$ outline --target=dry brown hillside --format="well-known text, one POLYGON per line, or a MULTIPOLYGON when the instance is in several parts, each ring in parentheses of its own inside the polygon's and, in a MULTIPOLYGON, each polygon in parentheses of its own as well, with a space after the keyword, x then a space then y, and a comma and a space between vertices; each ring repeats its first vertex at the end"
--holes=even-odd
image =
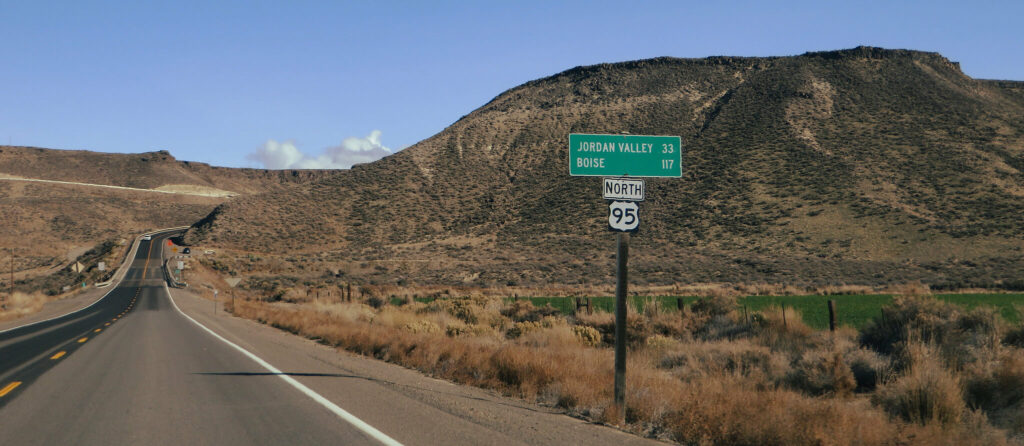
POLYGON ((611 282, 612 237, 605 229, 606 208, 599 195, 598 178, 569 178, 566 166, 569 132, 681 135, 685 146, 683 179, 649 181, 649 200, 642 205, 643 228, 634 241, 634 280, 661 283, 706 281, 881 284, 919 279, 935 286, 1019 286, 1024 255, 1024 99, 1021 82, 976 80, 964 75, 956 64, 935 53, 860 47, 856 49, 771 58, 655 59, 575 68, 510 89, 429 139, 388 158, 281 193, 246 196, 221 205, 189 232, 190 242, 256 253, 229 266, 237 272, 264 270, 269 258, 283 259, 289 266, 275 266, 277 272, 306 276, 329 272, 380 282, 438 282, 483 285, 611 282))
MULTIPOLYGON (((331 175, 326 171, 278 171, 219 168, 200 163, 179 162, 166 152, 134 154, 113 154, 20 147, 0 146, 0 222, 5 230, 0 232, 0 256, 6 273, 12 249, 15 256, 16 280, 27 289, 36 286, 24 280, 34 277, 51 275, 91 249, 152 229, 193 224, 230 197, 269 191, 282 191, 299 183, 331 175), (181 193, 159 193, 154 190, 181 193), (80 184, 53 183, 57 181, 80 184)), ((58 286, 47 282, 46 287, 58 286)))
POLYGON ((241 194, 249 194, 263 192, 303 181, 309 181, 331 174, 327 171, 297 170, 279 171, 217 167, 202 163, 176 160, 168 151, 162 151, 134 154, 103 153, 80 150, 57 150, 28 147, 0 146, 0 173, 20 177, 151 189, 173 185, 192 185, 209 187, 241 194))

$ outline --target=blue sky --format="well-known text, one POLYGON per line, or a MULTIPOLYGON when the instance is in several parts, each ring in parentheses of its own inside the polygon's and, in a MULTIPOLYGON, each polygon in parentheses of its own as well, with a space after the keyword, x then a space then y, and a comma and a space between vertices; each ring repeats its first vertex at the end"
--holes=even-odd
POLYGON ((378 154, 403 148, 431 136, 508 88, 576 66, 663 56, 685 57, 789 55, 863 45, 936 51, 959 63, 973 77, 1024 80, 1024 2, 906 2, 806 1, 784 2, 679 1, 599 2, 520 1, 516 2, 410 2, 280 1, 274 2, 0 1, 0 144, 131 153, 167 149, 179 159, 234 167, 348 165, 352 154, 378 154))

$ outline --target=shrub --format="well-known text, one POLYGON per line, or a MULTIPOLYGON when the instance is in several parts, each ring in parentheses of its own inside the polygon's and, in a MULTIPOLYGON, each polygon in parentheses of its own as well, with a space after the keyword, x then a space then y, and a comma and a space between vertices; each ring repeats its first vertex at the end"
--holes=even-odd
POLYGON ((1024 325, 1021 325, 1007 331, 1002 340, 1003 344, 1019 348, 1024 348, 1024 325))
POLYGON ((412 333, 437 333, 441 331, 441 328, 436 324, 432 322, 425 320, 420 320, 404 325, 403 329, 412 333))
MULTIPOLYGON (((979 356, 987 354, 998 345, 1001 328, 998 317, 992 308, 978 308, 965 312, 953 304, 928 297, 901 297, 895 299, 892 305, 883 307, 881 317, 873 320, 861 332, 860 340, 863 344, 883 353, 891 354, 906 346, 911 340, 937 346, 945 359, 957 367, 977 361, 979 356)), ((896 364, 903 368, 906 364, 896 364)))
POLYGON ((690 338, 692 334, 690 331, 690 320, 684 316, 681 317, 678 312, 674 313, 670 312, 668 313, 661 313, 649 318, 652 330, 656 333, 664 336, 682 339, 690 338))
POLYGON ((658 334, 656 334, 647 338, 645 342, 646 348, 653 350, 662 351, 680 344, 678 340, 658 334))
POLYGON ((376 296, 371 296, 366 299, 366 304, 375 309, 379 309, 386 304, 386 299, 376 296))
POLYGON ((534 321, 538 321, 545 317, 558 315, 559 311, 548 304, 539 308, 533 305, 530 301, 524 300, 520 301, 516 301, 501 309, 500 313, 514 322, 534 321))
POLYGON ((946 425, 959 423, 966 409, 960 384, 957 378, 944 368, 934 355, 934 348, 916 345, 911 348, 911 364, 907 373, 894 381, 880 387, 871 398, 872 403, 880 407, 892 416, 897 417, 909 422, 925 425, 935 423, 946 425))
POLYGON ((846 365, 842 353, 837 351, 821 350, 812 350, 806 352, 794 365, 793 369, 788 378, 790 385, 794 388, 815 395, 826 395, 845 396, 850 394, 857 386, 854 374, 850 367, 846 365))
POLYGON ((578 347, 580 344, 580 340, 575 334, 571 327, 563 323, 564 324, 551 325, 526 332, 517 339, 517 344, 538 348, 578 347))
POLYGON ((784 309, 777 307, 770 307, 762 312, 756 313, 752 319, 751 329, 757 341, 763 345, 767 346, 776 351, 783 351, 798 354, 803 351, 814 347, 814 331, 803 322, 801 314, 796 310, 790 307, 784 309))
POLYGON ((892 304, 882 308, 881 317, 873 320, 861 331, 861 343, 885 354, 890 354, 894 352, 898 343, 907 341, 908 331, 915 331, 920 341, 927 342, 939 341, 943 336, 949 332, 950 321, 956 318, 958 310, 951 304, 930 298, 896 297, 892 304))
POLYGON ((737 339, 749 335, 752 328, 748 325, 739 321, 730 315, 717 315, 708 319, 695 330, 694 335, 704 340, 737 339))
POLYGON ((878 384, 888 372, 889 368, 889 361, 872 351, 862 348, 854 348, 845 352, 844 359, 849 366, 856 383, 856 391, 860 392, 871 391, 875 390, 878 384))
POLYGON ((541 329, 567 325, 566 321, 563 318, 554 316, 547 316, 542 319, 537 321, 531 321, 517 322, 506 332, 506 336, 511 339, 516 339, 528 333, 541 329))
POLYGON ((431 302, 424 307, 420 312, 445 312, 461 320, 467 324, 476 324, 482 322, 490 322, 480 320, 485 318, 486 312, 484 307, 487 303, 485 299, 468 297, 459 297, 447 299, 438 299, 431 302))
POLYGON ((752 385, 767 388, 775 387, 774 383, 782 380, 789 370, 788 360, 782 355, 773 353, 766 347, 755 345, 745 340, 738 341, 698 342, 684 345, 675 350, 669 350, 663 355, 658 363, 659 368, 670 370, 673 375, 685 381, 692 381, 697 379, 727 376, 743 379, 752 385))
POLYGON ((711 317, 728 315, 734 311, 738 304, 735 296, 725 295, 716 295, 718 296, 704 297, 699 299, 691 305, 691 311, 696 314, 701 315, 705 315, 711 317))
POLYGON ((1005 352, 1000 358, 983 367, 977 367, 967 372, 965 380, 965 397, 970 406, 982 409, 994 425, 1014 431, 1018 435, 1024 433, 1024 352, 1013 350, 1005 352))
MULTIPOLYGON (((577 317, 577 325, 593 327, 601 334, 602 341, 607 344, 614 344, 615 334, 615 315, 603 312, 595 312, 594 315, 582 315, 577 317)), ((632 348, 638 347, 644 344, 647 338, 651 336, 653 329, 647 318, 637 314, 627 314, 626 335, 627 344, 632 348)))
POLYGON ((599 331, 593 327, 576 325, 572 327, 572 329, 574 334, 583 345, 595 347, 601 345, 601 335, 599 331))

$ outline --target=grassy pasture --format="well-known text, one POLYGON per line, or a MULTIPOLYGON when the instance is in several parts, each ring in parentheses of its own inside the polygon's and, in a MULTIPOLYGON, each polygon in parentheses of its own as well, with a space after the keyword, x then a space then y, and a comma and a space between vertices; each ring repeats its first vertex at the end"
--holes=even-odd
MULTIPOLYGON (((834 295, 830 296, 808 295, 806 296, 746 296, 738 299, 740 305, 746 307, 748 311, 758 311, 773 306, 777 307, 783 305, 801 312, 805 323, 817 329, 826 329, 828 325, 827 301, 831 299, 836 301, 839 324, 860 328, 880 314, 881 307, 890 303, 893 299, 893 295, 834 295)), ((1024 306, 1024 292, 1014 294, 936 294, 935 297, 970 309, 980 306, 994 307, 1005 320, 1014 323, 1021 321, 1021 316, 1015 306, 1024 306)), ((655 302, 663 308, 673 311, 677 308, 677 297, 671 296, 648 297, 642 296, 633 296, 629 298, 632 307, 641 310, 651 302, 655 302)), ((571 313, 574 309, 574 299, 566 297, 534 297, 529 299, 536 306, 550 305, 565 314, 571 313)), ((614 297, 591 297, 594 309, 612 312, 614 308, 614 297)), ((699 298, 691 296, 682 297, 684 305, 690 305, 699 298)))

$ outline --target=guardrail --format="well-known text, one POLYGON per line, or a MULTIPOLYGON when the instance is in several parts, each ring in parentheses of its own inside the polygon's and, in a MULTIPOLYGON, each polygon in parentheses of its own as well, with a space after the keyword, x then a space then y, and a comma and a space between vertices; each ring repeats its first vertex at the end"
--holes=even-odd
POLYGON ((170 271, 170 264, 171 258, 169 258, 164 260, 163 269, 164 275, 167 282, 171 287, 178 288, 187 288, 188 284, 185 282, 178 281, 170 271))

